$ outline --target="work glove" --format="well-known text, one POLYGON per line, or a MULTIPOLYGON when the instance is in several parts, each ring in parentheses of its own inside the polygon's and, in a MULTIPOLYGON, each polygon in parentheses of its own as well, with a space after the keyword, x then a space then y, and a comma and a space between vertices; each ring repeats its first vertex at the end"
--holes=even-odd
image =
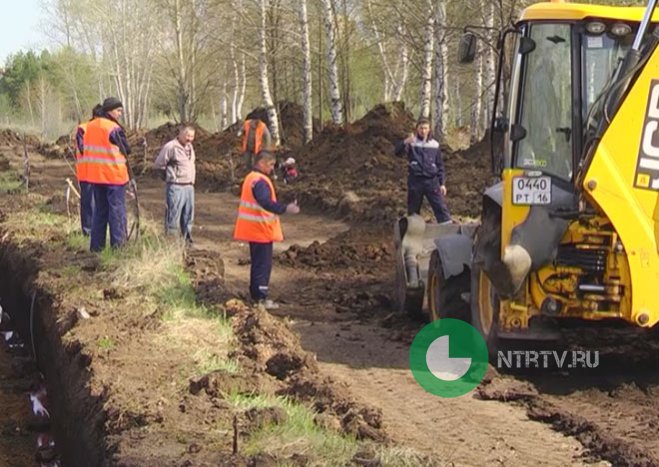
POLYGON ((298 214, 300 211, 300 209, 297 203, 297 201, 290 203, 286 206, 286 213, 291 214, 298 214))

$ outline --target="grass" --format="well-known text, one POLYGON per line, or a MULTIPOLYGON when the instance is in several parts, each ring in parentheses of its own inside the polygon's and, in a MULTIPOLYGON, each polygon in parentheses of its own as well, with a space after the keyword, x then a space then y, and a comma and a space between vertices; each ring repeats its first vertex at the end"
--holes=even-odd
POLYGON ((23 182, 19 176, 15 173, 10 171, 0 172, 0 193, 7 194, 11 194, 23 191, 24 193, 25 189, 23 182))
POLYGON ((371 442, 359 441, 354 437, 320 427, 314 423, 315 413, 305 406, 286 398, 260 395, 250 396, 238 394, 231 394, 228 400, 237 409, 245 410, 257 408, 280 407, 287 415, 286 421, 277 425, 266 425, 251 434, 247 445, 243 447, 246 454, 251 455, 261 452, 266 452, 280 459, 290 458, 294 454, 306 456, 310 465, 319 466, 343 466, 352 464, 351 459, 362 449, 372 450, 384 466, 410 467, 438 465, 413 450, 379 445, 371 442))
POLYGON ((106 350, 110 350, 114 348, 115 344, 113 339, 107 336, 106 336, 98 340, 99 349, 100 348, 106 350))

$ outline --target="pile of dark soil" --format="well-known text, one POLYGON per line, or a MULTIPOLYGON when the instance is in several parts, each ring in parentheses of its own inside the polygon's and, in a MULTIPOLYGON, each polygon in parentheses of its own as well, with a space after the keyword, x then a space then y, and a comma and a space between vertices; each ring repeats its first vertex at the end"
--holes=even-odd
MULTIPOLYGON (((405 212, 407 167, 405 159, 393 156, 396 142, 405 137, 414 127, 414 117, 402 103, 379 104, 361 119, 345 128, 327 127, 310 144, 284 154, 294 156, 300 167, 301 176, 296 184, 282 188, 282 192, 294 192, 303 207, 309 206, 353 220, 388 224, 405 212)), ((490 178, 488 148, 487 143, 480 143, 466 151, 453 153, 444 147, 444 157, 447 174, 448 204, 454 216, 478 216, 480 209, 480 194, 488 184, 490 178)))
POLYGON ((333 270, 340 270, 345 274, 353 273, 357 274, 379 269, 378 265, 384 261, 393 261, 393 245, 390 238, 382 236, 382 231, 375 232, 358 229, 352 229, 335 237, 324 243, 314 242, 306 248, 299 245, 293 245, 287 250, 277 255, 276 260, 283 265, 312 269, 333 270))
POLYGON ((23 137, 29 146, 34 147, 41 145, 40 144, 39 138, 33 135, 27 134, 9 129, 0 129, 0 146, 19 147, 23 148, 23 137))
MULTIPOLYGON (((288 148, 298 148, 304 145, 303 107, 298 104, 287 101, 281 101, 278 105, 281 137, 281 146, 288 148)), ((246 119, 260 119, 270 126, 270 121, 267 113, 267 109, 261 107, 255 109, 247 115, 246 119)), ((314 133, 314 137, 318 136, 320 126, 317 119, 313 119, 314 133)))

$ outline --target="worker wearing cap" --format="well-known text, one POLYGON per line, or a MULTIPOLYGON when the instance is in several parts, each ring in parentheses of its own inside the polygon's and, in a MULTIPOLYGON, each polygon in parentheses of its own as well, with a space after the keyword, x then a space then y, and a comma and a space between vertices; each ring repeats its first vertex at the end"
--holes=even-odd
POLYGON ((117 247, 125 243, 127 236, 125 193, 129 179, 127 157, 131 152, 123 129, 118 121, 123 113, 123 104, 116 98, 110 97, 104 100, 100 114, 86 125, 83 138, 82 155, 79 164, 92 188, 95 207, 93 215, 90 243, 90 250, 96 252, 105 249, 107 229, 109 224, 111 247, 117 247))
MULTIPOLYGON (((76 175, 80 189, 80 213, 82 234, 85 236, 90 236, 92 227, 94 206, 93 197, 92 186, 87 180, 87 175, 84 169, 85 165, 80 163, 83 152, 83 140, 86 127, 88 122, 84 122, 79 124, 76 130, 76 175)), ((101 115, 102 106, 98 104, 92 109, 92 117, 90 121, 101 115)))
POLYGON ((408 198, 407 205, 408 215, 420 213, 424 196, 428 199, 438 223, 447 224, 452 222, 449 211, 444 200, 446 193, 444 164, 438 140, 432 137, 430 130, 430 121, 426 118, 421 118, 417 121, 415 134, 410 134, 407 138, 396 145, 395 154, 399 156, 406 155, 408 162, 408 198))
POLYGON ((240 202, 234 233, 234 239, 249 242, 251 263, 250 276, 250 295, 253 300, 268 309, 276 309, 279 305, 268 298, 269 284, 272 266, 273 243, 284 240, 280 222, 279 215, 284 213, 297 214, 300 210, 296 202, 286 205, 278 202, 273 184, 269 177, 274 168, 276 160, 274 155, 267 151, 261 151, 257 156, 253 170, 246 177, 242 186, 240 202))

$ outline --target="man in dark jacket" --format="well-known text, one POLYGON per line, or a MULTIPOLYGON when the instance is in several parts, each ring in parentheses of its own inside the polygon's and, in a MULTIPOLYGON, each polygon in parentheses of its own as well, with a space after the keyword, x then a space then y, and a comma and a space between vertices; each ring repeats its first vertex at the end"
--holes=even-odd
POLYGON ((408 198, 407 205, 408 215, 419 214, 424 196, 428 199, 438 223, 452 223, 450 213, 446 205, 444 198, 446 194, 444 163, 438 141, 433 138, 430 133, 430 120, 421 117, 416 124, 416 134, 410 134, 407 138, 396 145, 395 155, 399 156, 406 155, 408 160, 408 198))

